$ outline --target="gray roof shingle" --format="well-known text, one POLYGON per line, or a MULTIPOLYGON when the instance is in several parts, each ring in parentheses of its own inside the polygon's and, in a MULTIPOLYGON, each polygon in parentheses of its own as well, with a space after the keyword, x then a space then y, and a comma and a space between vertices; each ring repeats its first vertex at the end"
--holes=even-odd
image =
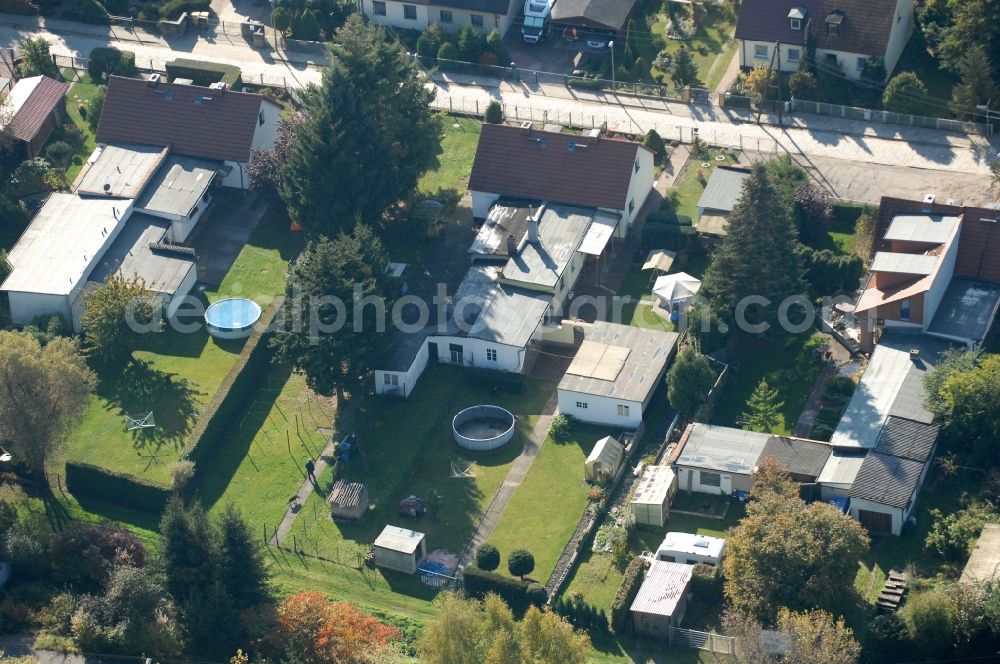
POLYGON ((749 171, 745 169, 720 166, 714 170, 707 183, 706 187, 698 201, 697 207, 706 210, 718 210, 726 212, 731 212, 742 193, 743 183, 749 175, 749 171))
POLYGON ((553 7, 551 15, 553 21, 567 23, 582 23, 590 25, 601 26, 620 31, 624 26, 635 4, 635 0, 559 0, 553 7))
POLYGON ((927 424, 898 417, 889 416, 873 451, 878 453, 895 456, 920 462, 926 461, 931 455, 939 433, 939 426, 935 424, 927 424))
POLYGON ((832 452, 832 447, 825 443, 797 438, 772 436, 765 445, 760 457, 761 461, 769 456, 774 457, 780 465, 793 474, 815 477, 819 476, 832 452))
POLYGON ((867 500, 891 507, 905 508, 910 499, 919 488, 921 474, 925 463, 872 451, 866 455, 849 493, 850 498, 867 500))

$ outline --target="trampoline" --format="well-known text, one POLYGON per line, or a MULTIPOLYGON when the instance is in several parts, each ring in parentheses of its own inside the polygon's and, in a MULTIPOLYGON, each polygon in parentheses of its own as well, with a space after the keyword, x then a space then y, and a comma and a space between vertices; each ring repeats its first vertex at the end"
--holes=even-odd
POLYGON ((261 308, 257 303, 245 298, 229 298, 218 301, 207 308, 204 317, 209 333, 214 337, 220 339, 241 339, 249 336, 254 326, 258 321, 262 312, 261 308))

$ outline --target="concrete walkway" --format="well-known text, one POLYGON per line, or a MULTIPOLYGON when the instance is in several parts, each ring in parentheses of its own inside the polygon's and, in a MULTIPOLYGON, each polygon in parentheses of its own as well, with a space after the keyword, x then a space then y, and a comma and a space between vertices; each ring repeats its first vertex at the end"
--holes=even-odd
POLYGON ((518 486, 523 482, 546 438, 558 404, 558 391, 554 388, 552 394, 546 403, 520 454, 513 462, 503 483, 487 509, 475 532, 466 546, 459 561, 461 567, 473 562, 479 546, 486 542, 496 527, 501 515, 518 486))
POLYGON ((339 409, 342 402, 338 402, 338 412, 334 418, 333 426, 334 430, 329 440, 320 453, 319 457, 314 460, 316 481, 308 477, 304 478, 297 491, 294 500, 289 500, 289 507, 273 535, 268 538, 267 545, 281 545, 291 529, 296 518, 311 495, 320 490, 318 480, 334 459, 334 450, 337 442, 349 427, 357 411, 357 407, 354 401, 350 401, 341 413, 339 409))

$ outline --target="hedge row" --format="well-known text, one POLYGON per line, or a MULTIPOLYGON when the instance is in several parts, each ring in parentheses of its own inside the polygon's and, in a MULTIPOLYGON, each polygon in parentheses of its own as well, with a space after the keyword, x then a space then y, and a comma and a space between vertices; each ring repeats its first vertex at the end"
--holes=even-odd
POLYGON ((477 599, 483 599, 487 594, 492 593, 499 595, 517 615, 526 611, 531 602, 528 594, 529 582, 482 570, 470 564, 463 571, 464 588, 467 595, 477 599))
POLYGON ((116 74, 129 77, 134 76, 136 72, 134 51, 124 51, 111 47, 97 47, 90 52, 88 64, 88 72, 95 83, 102 80, 105 74, 116 74))
MULTIPOLYGON (((226 434, 231 430, 234 419, 245 407, 270 361, 269 328, 281 307, 284 298, 276 298, 263 314, 259 324, 245 343, 238 359, 223 381, 201 416, 181 456, 194 462, 196 479, 200 473, 200 460, 208 460, 226 434)), ((67 487, 74 495, 106 500, 156 514, 161 513, 171 492, 171 488, 129 474, 119 473, 92 464, 67 461, 66 466, 67 487)))
POLYGON ((636 556, 630 562, 624 573, 623 579, 612 604, 611 611, 611 627, 614 634, 625 634, 629 624, 628 619, 631 605, 637 595, 645 576, 646 563, 643 558, 636 556))
POLYGON ((694 596, 709 603, 722 602, 723 598, 723 581, 719 567, 706 564, 695 564, 692 569, 692 581, 691 590, 694 596))
POLYGON ((175 19, 184 13, 190 13, 198 11, 209 11, 211 8, 211 0, 169 0, 160 7, 160 14, 162 18, 171 20, 175 19))
POLYGON ((239 357, 217 390, 211 401, 202 413, 181 456, 195 463, 195 477, 200 476, 200 461, 209 460, 219 444, 231 430, 234 419, 245 410, 260 382, 260 376, 270 364, 271 352, 269 345, 270 327, 282 305, 284 299, 280 297, 275 299, 262 315, 260 321, 244 345, 239 357))
POLYGON ((648 219, 642 229, 642 239, 643 247, 649 249, 658 249, 681 250, 687 247, 690 235, 694 230, 689 226, 664 223, 648 219))
POLYGON ((171 493, 170 488, 130 474, 118 473, 99 466, 87 463, 66 461, 66 481, 68 490, 77 497, 83 496, 125 505, 131 508, 151 512, 157 514, 161 513, 171 493))
POLYGON ((176 59, 166 64, 166 69, 169 81, 173 81, 177 78, 186 78, 192 80, 195 85, 207 86, 220 81, 227 84, 231 89, 241 83, 241 70, 237 66, 184 59, 176 59))

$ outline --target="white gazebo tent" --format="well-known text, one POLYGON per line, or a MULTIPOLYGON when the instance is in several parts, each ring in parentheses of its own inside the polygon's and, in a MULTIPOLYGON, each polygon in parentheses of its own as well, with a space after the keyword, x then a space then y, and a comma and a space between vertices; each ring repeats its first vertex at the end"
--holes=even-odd
POLYGON ((674 303, 682 304, 699 292, 701 285, 701 281, 686 273, 682 272, 662 276, 657 278, 652 291, 660 300, 662 306, 667 309, 674 303))
POLYGON ((585 480, 599 482, 610 480, 618 470, 624 458, 625 451, 623 446, 612 436, 607 436, 597 442, 585 462, 585 480))

